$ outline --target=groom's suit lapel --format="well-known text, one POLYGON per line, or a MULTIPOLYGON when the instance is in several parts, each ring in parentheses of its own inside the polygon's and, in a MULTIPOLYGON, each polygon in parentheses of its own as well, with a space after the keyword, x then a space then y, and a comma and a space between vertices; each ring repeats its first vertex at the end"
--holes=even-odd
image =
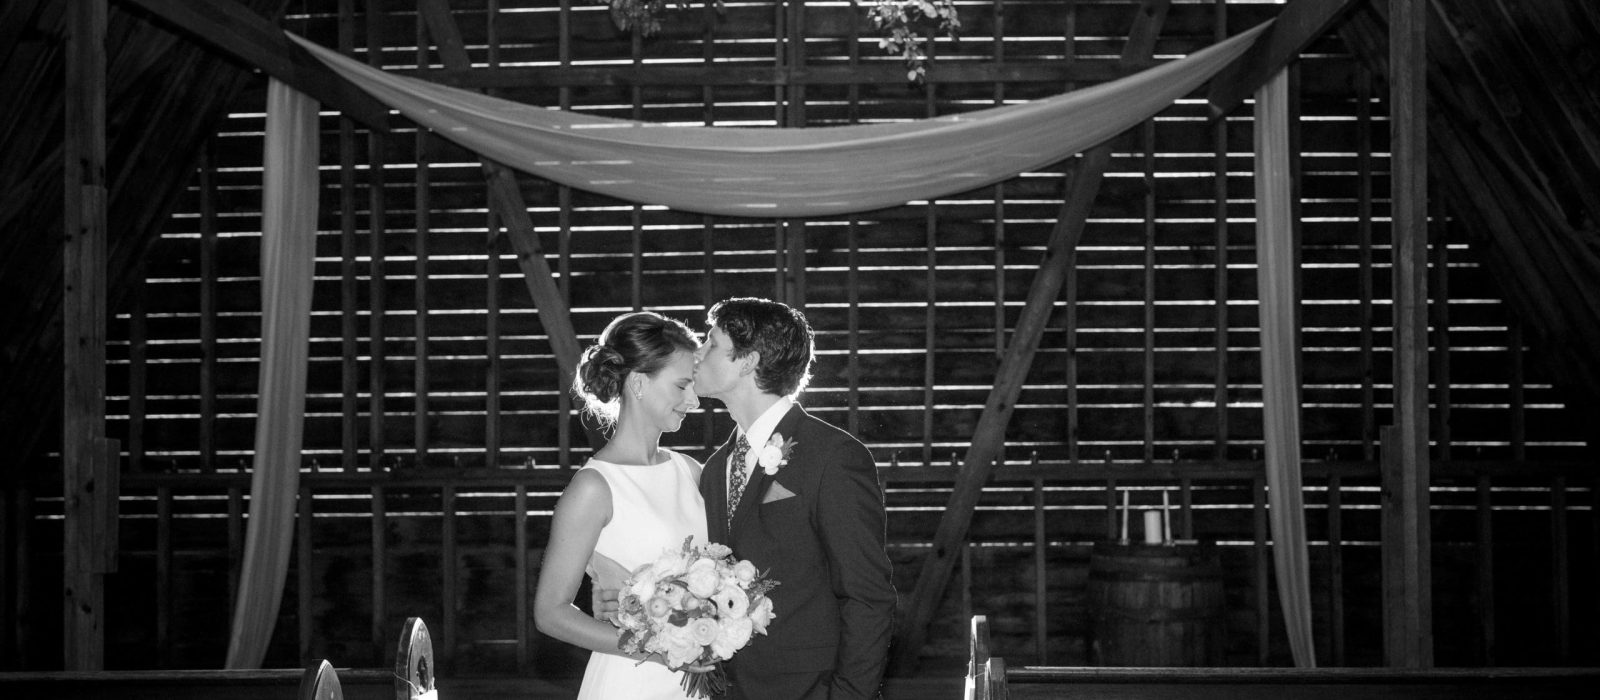
MULTIPOLYGON (((772 480, 758 464, 753 470, 734 516, 732 527, 738 527, 740 523, 751 517, 751 513, 758 508, 767 488, 772 480)), ((781 435, 785 439, 792 439, 794 432, 805 412, 797 403, 782 418, 774 430, 774 435, 781 435)), ((766 443, 762 445, 752 445, 751 450, 757 454, 766 443)), ((726 495, 722 500, 726 504, 726 495)), ((733 468, 732 464, 725 468, 733 468)))

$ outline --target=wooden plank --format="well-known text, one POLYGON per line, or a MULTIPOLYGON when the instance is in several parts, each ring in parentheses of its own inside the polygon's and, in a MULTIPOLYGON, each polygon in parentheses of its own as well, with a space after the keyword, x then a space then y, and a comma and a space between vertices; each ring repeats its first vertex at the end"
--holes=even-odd
POLYGON ((314 606, 316 598, 313 573, 313 489, 306 479, 301 479, 297 504, 295 555, 296 559, 297 643, 297 658, 309 660, 314 644, 314 606))
POLYGON ((370 505, 371 509, 370 530, 371 534, 370 555, 371 618, 369 630, 373 653, 381 658, 389 642, 390 633, 384 627, 387 622, 387 598, 386 589, 388 554, 388 522, 385 489, 382 485, 373 485, 370 490, 370 505))
POLYGON ((1428 268, 1431 278, 1429 326, 1432 330, 1431 382, 1434 395, 1431 400, 1433 408, 1430 423, 1431 441, 1434 445, 1433 459, 1443 461, 1451 459, 1451 338, 1450 325, 1451 321, 1449 253, 1450 233, 1449 212, 1445 211, 1438 198, 1434 197, 1429 201, 1433 211, 1426 226, 1430 240, 1431 261, 1428 268))
POLYGON ((1328 477, 1327 519, 1329 551, 1328 581, 1329 603, 1328 624, 1331 665, 1337 667, 1345 666, 1345 579, 1343 524, 1344 518, 1342 503, 1342 477, 1336 473, 1328 477))
POLYGON ((488 255, 486 263, 485 345, 486 363, 484 380, 485 392, 484 403, 486 431, 484 437, 486 466, 496 466, 499 462, 501 443, 501 387, 503 372, 503 362, 501 344, 501 324, 502 314, 500 292, 500 217, 492 209, 488 214, 488 226, 489 236, 485 244, 488 255))
MULTIPOLYGON (((925 289, 923 322, 922 405, 930 408, 939 404, 934 388, 937 382, 939 334, 938 325, 938 287, 936 277, 938 270, 938 222, 936 205, 930 203, 926 208, 924 223, 925 242, 924 265, 924 283, 925 289)), ((921 415, 921 463, 927 465, 933 464, 934 419, 933 410, 922 410, 921 415)), ((1004 462, 1003 440, 996 448, 996 458, 1004 462)), ((929 109, 932 110, 932 100, 928 99, 929 109)))
POLYGON ((1551 606, 1556 652, 1555 662, 1561 665, 1572 664, 1572 621, 1570 541, 1569 532, 1566 477, 1557 475, 1550 483, 1550 518, 1551 606))
POLYGON ((1490 475, 1481 474, 1476 478, 1475 491, 1476 496, 1475 519, 1475 583, 1476 593, 1474 600, 1479 638, 1480 663, 1485 666, 1495 666, 1496 657, 1496 606, 1494 569, 1493 494, 1490 475))
POLYGON ((62 638, 63 669, 85 671, 103 669, 105 640, 104 579, 97 571, 99 559, 93 524, 106 492, 95 482, 109 468, 100 444, 105 419, 107 290, 106 141, 106 2, 72 2, 67 12, 65 46, 64 175, 62 335, 63 339, 62 464, 63 523, 62 638))
POLYGON ((1396 549, 1399 568, 1392 594, 1400 596, 1386 603, 1385 626, 1391 629, 1386 655, 1387 665, 1412 668, 1432 667, 1431 564, 1429 526, 1430 498, 1427 283, 1427 182, 1426 27, 1428 8, 1420 3, 1399 3, 1391 8, 1389 42, 1392 171, 1391 188, 1393 238, 1395 443, 1399 458, 1391 463, 1397 469, 1385 474, 1385 492, 1394 496, 1385 506, 1397 509, 1393 527, 1385 531, 1384 547, 1396 549))
POLYGON ((1298 57, 1300 53, 1337 23, 1345 13, 1356 4, 1351 0, 1292 0, 1285 5, 1264 37, 1256 41, 1253 46, 1211 80, 1207 95, 1211 115, 1216 119, 1225 116, 1253 94, 1270 78, 1298 57))
POLYGON ((1255 611, 1257 666, 1267 666, 1270 655, 1270 611, 1272 555, 1269 544, 1266 484, 1264 478, 1257 477, 1252 480, 1251 492, 1252 496, 1253 550, 1252 564, 1255 611))
MULTIPOLYGON (((930 551, 923 562, 908 611, 903 615, 894 662, 900 673, 908 673, 915 667, 926 629, 945 591, 957 546, 965 540, 973 510, 1003 448, 1006 427, 1056 299, 1066 278, 1066 252, 1076 247, 1110 158, 1109 142, 1088 150, 1064 201, 1045 256, 1037 272, 1010 346, 996 373, 996 380, 974 432, 958 483, 943 514, 930 551)), ((1169 6, 1164 0, 1146 0, 1139 8, 1123 57, 1123 61, 1147 60, 1153 49, 1153 42, 1169 6)))
POLYGON ((218 352, 218 297, 219 269, 217 256, 218 238, 215 139, 210 138, 203 149, 199 171, 200 229, 199 339, 201 352, 200 367, 199 467, 203 471, 214 471, 218 468, 216 436, 217 424, 218 352))
POLYGON ((1033 540, 1034 562, 1034 601, 1033 630, 1035 645, 1035 662, 1039 665, 1046 665, 1048 656, 1048 630, 1047 626, 1048 612, 1047 606, 1048 562, 1047 552, 1049 544, 1045 523, 1045 492, 1043 478, 1038 478, 1033 481, 1033 516, 1034 523, 1033 540))
MULTIPOLYGON (((1228 351, 1230 326, 1228 313, 1229 279, 1228 149, 1229 145, 1228 125, 1226 119, 1214 119, 1211 126, 1212 150, 1212 230, 1213 252, 1212 298, 1214 303, 1213 358, 1214 377, 1212 387, 1213 412, 1216 423, 1216 432, 1213 442, 1214 460, 1226 460, 1230 436, 1229 410, 1230 380, 1228 351)), ((1219 42, 1227 38, 1227 3, 1219 2, 1215 6, 1213 42, 1219 42)))
MULTIPOLYGON (((595 86, 677 86, 710 87, 774 86, 775 91, 790 86, 860 86, 893 88, 906 85, 905 70, 902 63, 873 61, 855 64, 817 64, 799 67, 746 65, 724 62, 714 66, 650 63, 636 65, 549 67, 505 67, 416 71, 396 70, 396 74, 410 74, 453 87, 482 90, 540 87, 581 88, 595 86)), ((952 62, 939 63, 927 76, 927 83, 935 85, 1031 84, 1096 83, 1122 78, 1149 65, 1125 68, 1110 60, 1084 60, 1071 65, 1056 61, 1013 62, 1009 64, 952 62)))
POLYGON ((1359 74, 1357 89, 1357 121, 1359 125, 1357 145, 1358 181, 1357 207, 1359 260, 1359 330, 1360 350, 1362 460, 1375 461, 1377 439, 1374 374, 1375 339, 1373 233, 1373 156, 1372 71, 1364 66, 1359 74))
MULTIPOLYGON (((341 339, 341 411, 342 417, 341 462, 343 469, 354 472, 359 468, 358 420, 359 414, 359 366, 358 321, 361 308, 358 301, 357 262, 356 142, 354 125, 349 115, 340 118, 340 197, 341 339)), ((339 51, 345 55, 352 55, 354 48, 354 12, 352 0, 342 0, 339 5, 338 28, 339 51)))
POLYGON ((1142 314, 1142 419, 1142 458, 1147 461, 1155 460, 1155 398, 1156 266, 1155 249, 1156 245, 1155 160, 1155 124, 1152 118, 1141 125, 1141 162, 1146 185, 1142 199, 1141 225, 1143 236, 1142 266, 1143 272, 1140 284, 1143 293, 1142 314))
MULTIPOLYGON (((441 599, 442 621, 441 650, 441 667, 437 672, 443 674, 452 673, 455 667, 456 653, 459 648, 458 599, 459 582, 457 576, 460 565, 457 538, 456 487, 447 485, 441 489, 441 505, 442 517, 440 550, 442 579, 441 599)), ((518 624, 525 624, 525 617, 518 624)))
POLYGON ((515 488, 513 521, 514 527, 514 546, 513 559, 515 568, 514 581, 515 613, 516 667, 520 673, 525 673, 531 664, 528 602, 531 597, 529 570, 528 503, 528 488, 520 484, 515 488))
MULTIPOLYGON (((387 309, 386 244, 385 152, 386 143, 382 133, 372 130, 367 137, 368 174, 368 238, 369 270, 367 306, 368 312, 368 468, 376 473, 382 471, 387 445, 385 425, 387 419, 386 412, 387 363, 385 330, 387 309)), ((368 64, 382 69, 382 13, 378 6, 378 0, 367 0, 365 16, 368 64)))
MULTIPOLYGON (((161 486, 157 490, 155 566, 156 614, 155 637, 158 662, 164 667, 169 667, 173 656, 172 623, 173 617, 173 576, 174 550, 172 529, 173 517, 172 510, 173 498, 171 486, 161 486)), ((237 596, 230 596, 229 601, 237 600, 237 596)))
MULTIPOLYGON (((430 329, 429 316, 430 302, 428 281, 430 276, 429 242, 431 238, 431 174, 433 137, 420 128, 415 136, 416 165, 414 207, 414 318, 413 436, 412 440, 416 467, 425 467, 429 460, 429 343, 430 329)), ((427 60, 425 23, 418 17, 416 32, 416 57, 419 65, 425 65, 427 60)))
MULTIPOLYGON (((133 471, 144 470, 145 445, 144 436, 147 412, 148 368, 148 317, 146 265, 141 261, 136 266, 129 283, 134 288, 127 294, 130 298, 128 314, 128 421, 127 426, 128 470, 133 471)), ((113 452, 111 464, 115 465, 117 461, 113 452)))
POLYGON ((199 3, 182 0, 119 0, 140 8, 180 30, 190 38, 249 66, 260 70, 377 131, 390 131, 388 108, 359 88, 339 77, 299 45, 289 40, 275 24, 233 0, 215 0, 199 3))

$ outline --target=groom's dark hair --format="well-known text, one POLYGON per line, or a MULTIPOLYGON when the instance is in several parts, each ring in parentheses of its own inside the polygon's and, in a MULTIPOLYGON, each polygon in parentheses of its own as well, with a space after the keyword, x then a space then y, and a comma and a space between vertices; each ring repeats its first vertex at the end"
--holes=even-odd
POLYGON ((814 333, 802 313, 782 303, 760 298, 732 298, 716 303, 708 313, 708 322, 722 330, 732 343, 731 358, 738 359, 753 351, 759 353, 760 359, 756 369, 756 386, 763 392, 780 396, 792 396, 802 391, 809 382, 811 366, 814 358, 814 333))

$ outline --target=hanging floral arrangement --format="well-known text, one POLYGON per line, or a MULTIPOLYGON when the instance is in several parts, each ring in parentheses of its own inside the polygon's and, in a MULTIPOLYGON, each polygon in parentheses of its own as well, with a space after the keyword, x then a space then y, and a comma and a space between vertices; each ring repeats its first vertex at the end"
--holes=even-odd
MULTIPOLYGON (((880 34, 879 47, 890 54, 901 56, 906 64, 908 81, 920 84, 926 76, 927 54, 925 50, 926 35, 936 33, 954 39, 959 37, 960 23, 954 0, 874 0, 868 16, 873 26, 880 34)), ((589 0, 595 4, 608 4, 614 23, 623 31, 637 31, 643 36, 651 36, 660 31, 662 17, 668 5, 668 0, 589 0)), ((687 0, 678 0, 672 4, 681 9, 688 7, 687 0)), ((723 5, 722 0, 709 0, 720 10, 723 5)))
POLYGON ((950 38, 959 38, 960 22, 953 0, 876 0, 868 15, 880 34, 879 47, 891 54, 898 54, 904 59, 907 69, 907 80, 921 84, 926 74, 925 34, 935 31, 950 38))

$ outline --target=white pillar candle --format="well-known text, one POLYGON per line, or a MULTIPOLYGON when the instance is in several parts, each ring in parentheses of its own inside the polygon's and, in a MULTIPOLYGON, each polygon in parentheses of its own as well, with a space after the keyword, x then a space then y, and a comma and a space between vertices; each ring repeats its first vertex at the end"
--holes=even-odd
POLYGON ((1122 501, 1121 524, 1120 536, 1119 541, 1124 544, 1129 541, 1128 519, 1129 501, 1129 494, 1126 489, 1122 489, 1122 501))
POLYGON ((1160 544, 1162 535, 1161 512, 1151 509, 1143 512, 1144 518, 1144 544, 1160 544))

